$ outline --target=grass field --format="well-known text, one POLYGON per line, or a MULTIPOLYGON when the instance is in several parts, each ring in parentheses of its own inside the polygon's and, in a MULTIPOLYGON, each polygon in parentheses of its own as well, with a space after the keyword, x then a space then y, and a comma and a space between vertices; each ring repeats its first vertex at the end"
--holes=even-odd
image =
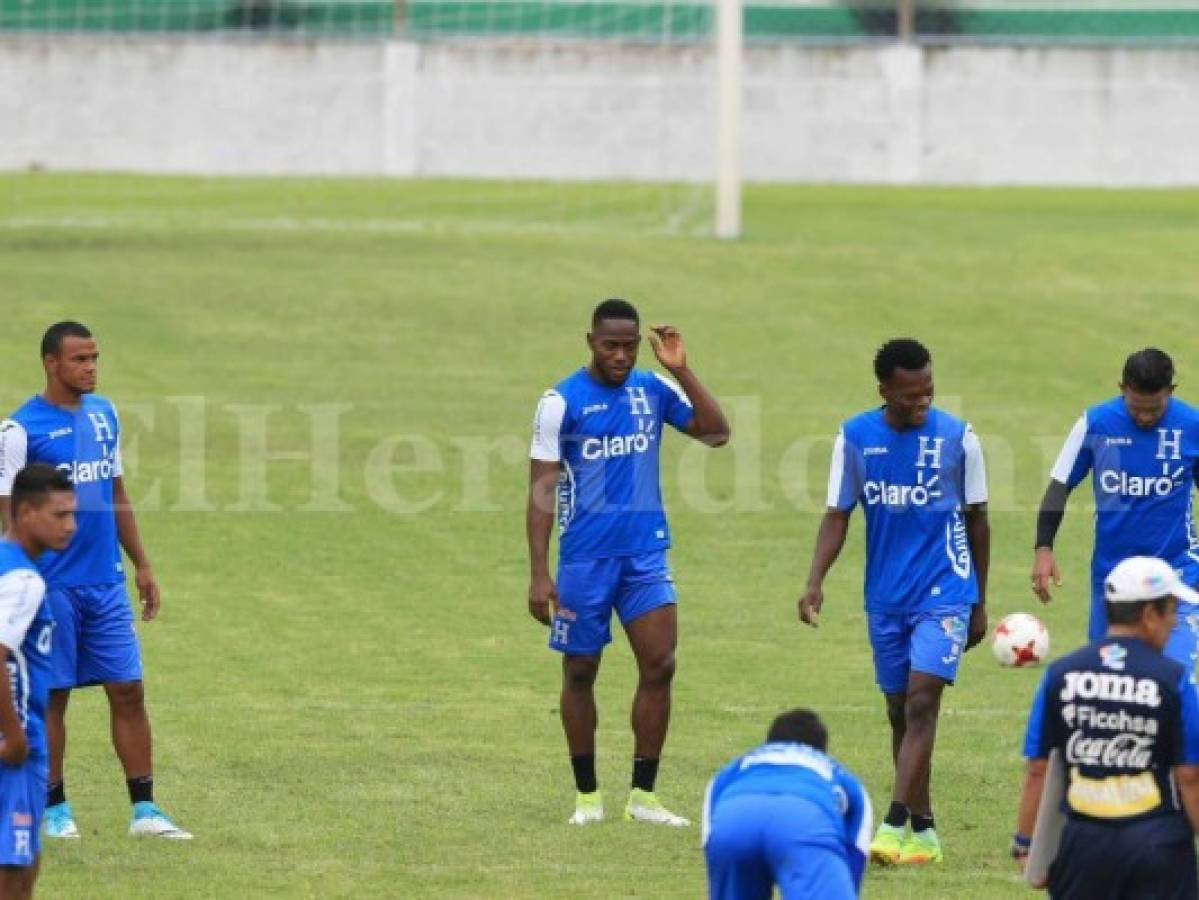
MULTIPOLYGON (((911 333, 932 346, 942 402, 972 420, 990 455, 993 505, 992 618, 1036 604, 1026 584, 1035 507, 1051 457, 1082 406, 1113 393, 1124 355, 1151 342, 1175 352, 1183 396, 1195 397, 1199 296, 1199 193, 754 187, 747 196, 748 238, 732 245, 662 233, 644 190, 354 181, 220 181, 38 175, 0 177, 0 405, 7 411, 41 386, 36 343, 50 320, 79 317, 97 331, 104 354, 100 388, 123 408, 128 477, 164 593, 162 619, 143 628, 160 800, 198 839, 185 847, 126 839, 124 786, 108 743, 102 696, 84 691, 73 700, 67 784, 85 839, 46 850, 41 896, 56 898, 345 897, 699 897, 704 887, 697 829, 661 831, 615 821, 580 831, 565 826, 573 791, 556 711, 557 661, 525 610, 524 445, 539 392, 583 361, 587 314, 597 298, 620 294, 684 330, 694 368, 735 414, 733 446, 706 456, 676 436, 664 450, 664 484, 674 525, 682 628, 675 716, 658 789, 669 804, 697 819, 705 780, 725 759, 757 742, 773 713, 800 703, 818 708, 830 724, 833 752, 864 778, 878 807, 890 792, 887 740, 860 612, 861 524, 829 582, 821 630, 801 632, 793 613, 820 514, 830 438, 841 419, 875 402, 869 359, 883 338, 911 333), (262 422, 272 452, 312 448, 313 421, 322 436, 315 476, 308 460, 269 461, 263 497, 256 493, 254 422, 262 422)), ((985 650, 969 655, 945 706, 933 790, 948 861, 935 871, 870 872, 865 892, 874 898, 1003 898, 1023 893, 1005 854, 1020 774, 1019 744, 1035 672, 999 670, 985 650)), ((611 808, 623 803, 631 744, 626 722, 633 677, 628 649, 618 636, 600 673, 600 777, 611 808)), ((1058 652, 1082 639, 1090 523, 1078 496, 1059 543, 1067 584, 1044 614, 1058 652)))

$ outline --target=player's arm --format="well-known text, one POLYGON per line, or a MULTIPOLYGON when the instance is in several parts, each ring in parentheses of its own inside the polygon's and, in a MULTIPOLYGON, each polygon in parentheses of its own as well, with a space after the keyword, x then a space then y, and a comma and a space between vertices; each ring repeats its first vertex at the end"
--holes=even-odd
POLYGON ((844 817, 846 829, 846 850, 848 862, 856 893, 860 895, 863 876, 869 856, 869 846, 874 827, 873 812, 868 794, 856 777, 844 772, 839 779, 847 799, 847 807, 844 817))
POLYGON ((1017 813, 1016 829, 1012 839, 1011 854, 1022 867, 1026 864, 1045 781, 1046 765, 1049 753, 1049 738, 1045 726, 1045 700, 1048 678, 1048 671, 1038 685, 1031 707, 1025 733, 1023 752, 1026 759, 1025 772, 1017 813))
POLYGON ((556 489, 561 467, 561 430, 566 411, 565 398, 555 390, 545 392, 539 402, 534 418, 530 457, 529 489, 526 512, 526 531, 530 563, 530 581, 528 593, 528 608, 531 616, 549 626, 552 616, 552 605, 557 602, 556 588, 549 569, 549 545, 553 527, 556 489))
POLYGON ((1196 688, 1190 681, 1190 672, 1186 671, 1179 682, 1180 702, 1180 732, 1179 751, 1173 771, 1187 818, 1194 832, 1199 834, 1199 695, 1196 688))
POLYGON ((978 599, 972 610, 968 630, 966 650, 973 648, 985 638, 987 632, 986 595, 989 570, 991 535, 987 510, 988 493, 984 458, 978 437, 968 425, 963 438, 964 462, 964 514, 967 540, 975 570, 978 589, 978 599))
POLYGON ((0 675, 0 731, 3 735, 0 745, 0 761, 11 766, 20 765, 28 756, 28 741, 17 712, 12 690, 12 679, 8 676, 7 662, 11 648, 19 648, 44 596, 44 582, 30 570, 17 570, 0 577, 0 661, 4 662, 4 671, 0 675))
POLYGON ((0 426, 0 528, 7 529, 10 523, 10 499, 13 482, 17 474, 27 463, 27 433, 20 424, 12 420, 5 420, 0 426))
POLYGON ((798 601, 798 613, 801 621, 816 628, 823 603, 823 581, 842 550, 848 533, 849 519, 861 485, 861 478, 855 453, 845 438, 844 432, 840 431, 835 440, 830 465, 826 510, 819 527, 805 588, 798 601))
POLYGON ((720 447, 728 442, 731 432, 730 427, 719 404, 688 366, 682 336, 678 329, 669 325, 656 325, 651 328, 649 339, 656 357, 676 381, 683 392, 691 409, 690 419, 682 424, 682 430, 690 436, 712 447, 720 447))
POLYGON ((1043 603, 1051 602, 1050 581, 1056 588, 1062 584, 1061 575, 1053 553, 1053 546, 1064 516, 1070 491, 1086 476, 1092 462, 1092 455, 1087 443, 1087 423, 1085 412, 1071 429, 1051 471, 1050 479, 1038 510, 1034 548, 1034 565, 1030 576, 1033 591, 1043 603))
MULTIPOLYGON (((0 762, 10 766, 17 766, 24 762, 28 755, 28 743, 17 712, 12 692, 11 680, 6 671, 0 679, 0 734, 0 762)), ((10 648, 0 641, 0 659, 7 660, 10 648)))
POLYGON ((136 518, 121 475, 116 475, 113 480, 113 501, 118 540, 134 567, 136 584, 142 608, 142 620, 147 621, 154 619, 159 610, 161 601, 160 590, 155 578, 151 564, 142 544, 136 518))

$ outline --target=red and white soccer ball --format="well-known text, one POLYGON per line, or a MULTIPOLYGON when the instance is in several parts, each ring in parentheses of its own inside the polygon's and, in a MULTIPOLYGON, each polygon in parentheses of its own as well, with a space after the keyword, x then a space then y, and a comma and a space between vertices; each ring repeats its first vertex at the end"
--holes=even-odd
POLYGON ((1035 666, 1044 661, 1049 651, 1049 634, 1043 623, 1035 616, 1025 613, 1013 613, 1004 617, 995 628, 992 644, 992 648, 995 658, 1002 666, 1010 667, 1035 666))

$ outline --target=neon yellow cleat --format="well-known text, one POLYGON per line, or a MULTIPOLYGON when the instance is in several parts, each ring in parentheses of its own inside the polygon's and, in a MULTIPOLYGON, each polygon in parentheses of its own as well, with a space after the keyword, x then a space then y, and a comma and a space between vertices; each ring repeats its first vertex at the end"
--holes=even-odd
POLYGON ((638 821, 665 825, 673 827, 686 827, 691 824, 688 820, 669 811, 663 806, 654 793, 635 788, 631 792, 624 813, 624 820, 629 821, 638 821))
POLYGON ((879 826, 869 848, 870 862, 880 865, 895 865, 900 862, 905 836, 905 828, 893 826, 884 823, 879 826))
POLYGON ((580 826, 595 823, 602 822, 604 817, 602 794, 598 790, 590 793, 577 793, 575 811, 568 821, 568 824, 580 826))
POLYGON ((923 831, 912 833, 903 843, 898 863, 903 864, 914 864, 941 863, 943 859, 943 851, 938 838, 934 829, 930 828, 923 831))

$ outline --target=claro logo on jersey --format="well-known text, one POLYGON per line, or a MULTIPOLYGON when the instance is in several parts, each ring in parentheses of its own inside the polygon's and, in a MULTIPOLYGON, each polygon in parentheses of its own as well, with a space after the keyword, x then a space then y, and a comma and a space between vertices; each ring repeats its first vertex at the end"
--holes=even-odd
POLYGON ((866 505, 907 506, 925 506, 932 500, 941 498, 943 493, 939 483, 942 451, 945 438, 921 436, 916 463, 916 485, 910 485, 889 483, 885 480, 867 480, 863 486, 863 498, 866 505))
POLYGON ((652 443, 653 435, 640 432, 634 434, 585 439, 581 445, 581 456, 586 460, 606 459, 625 456, 635 453, 646 453, 652 443))
POLYGON ((112 459, 104 459, 95 461, 62 463, 55 467, 65 473, 72 483, 78 485, 110 480, 114 477, 114 465, 112 459))
POLYGON ((1118 469, 1106 469, 1099 476, 1099 487, 1105 494, 1130 497, 1168 497, 1175 489, 1183 486, 1185 481, 1185 468, 1179 465, 1171 472, 1170 461, 1181 462, 1182 430, 1158 428, 1158 445, 1155 458, 1162 461, 1162 471, 1160 475, 1134 475, 1118 469))

